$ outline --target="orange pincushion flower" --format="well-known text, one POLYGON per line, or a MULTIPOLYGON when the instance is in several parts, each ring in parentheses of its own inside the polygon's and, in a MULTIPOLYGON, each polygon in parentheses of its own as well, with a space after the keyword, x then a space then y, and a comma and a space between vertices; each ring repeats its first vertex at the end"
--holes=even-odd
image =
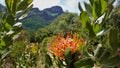
POLYGON ((64 54, 67 48, 68 49, 69 48, 71 50, 72 54, 76 52, 82 43, 84 41, 82 39, 78 39, 77 35, 75 34, 74 33, 72 38, 72 34, 68 34, 66 38, 64 38, 64 36, 62 34, 58 34, 58 36, 53 38, 52 43, 51 41, 49 49, 57 56, 63 59, 64 58, 64 54))

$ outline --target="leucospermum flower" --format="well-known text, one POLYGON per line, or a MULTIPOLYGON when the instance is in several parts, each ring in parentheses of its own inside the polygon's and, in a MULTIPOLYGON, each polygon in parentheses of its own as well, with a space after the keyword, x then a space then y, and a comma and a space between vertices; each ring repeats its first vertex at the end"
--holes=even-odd
POLYGON ((66 50, 69 49, 70 49, 70 50, 72 54, 76 52, 77 50, 78 52, 79 47, 82 45, 83 41, 82 37, 81 39, 78 39, 77 34, 76 33, 72 35, 71 32, 69 35, 68 33, 65 39, 64 36, 62 34, 58 34, 58 36, 53 37, 53 38, 50 44, 49 43, 49 48, 54 54, 55 55, 60 58, 63 59, 64 59, 64 55, 66 50))

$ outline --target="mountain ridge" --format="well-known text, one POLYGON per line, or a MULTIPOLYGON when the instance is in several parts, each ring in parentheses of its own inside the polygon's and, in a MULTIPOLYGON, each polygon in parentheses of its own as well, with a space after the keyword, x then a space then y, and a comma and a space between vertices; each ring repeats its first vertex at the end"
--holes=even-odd
POLYGON ((26 18, 22 19, 21 22, 23 22, 23 26, 25 26, 22 28, 29 30, 36 30, 40 28, 42 28, 47 25, 48 25, 56 18, 60 15, 64 13, 63 9, 59 6, 52 6, 51 8, 47 8, 43 10, 39 10, 38 8, 32 8, 31 11, 30 10, 26 18))
MULTIPOLYGON (((39 30, 37 29, 42 28, 48 25, 56 18, 60 15, 64 13, 63 9, 59 6, 52 6, 52 7, 41 10, 40 10, 37 8, 33 8, 29 11, 27 16, 23 19, 19 20, 23 23, 23 29, 31 31, 32 30, 39 30)), ((0 5, 0 13, 5 11, 6 7, 1 4, 0 5)))

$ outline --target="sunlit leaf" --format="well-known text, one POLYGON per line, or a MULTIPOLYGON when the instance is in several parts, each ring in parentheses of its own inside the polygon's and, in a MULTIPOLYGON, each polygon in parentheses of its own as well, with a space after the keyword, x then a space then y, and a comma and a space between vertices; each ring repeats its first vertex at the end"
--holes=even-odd
POLYGON ((100 0, 102 9, 102 13, 105 12, 106 9, 108 4, 108 0, 100 0))
POLYGON ((26 17, 28 12, 32 9, 33 5, 30 5, 30 6, 21 12, 16 15, 16 18, 20 20, 21 19, 25 18, 26 17))
POLYGON ((103 49, 101 44, 98 44, 96 50, 94 50, 94 60, 97 61, 99 60, 104 51, 104 49, 103 49))
POLYGON ((101 26, 99 24, 95 23, 94 25, 93 23, 93 30, 96 35, 101 29, 101 26))
POLYGON ((14 1, 15 0, 5 0, 6 5, 9 13, 10 13, 10 15, 14 16, 14 13, 12 13, 12 9, 14 1))
POLYGON ((14 0, 12 8, 12 13, 15 15, 16 14, 18 3, 22 0, 14 0))
POLYGON ((81 11, 80 18, 82 23, 82 27, 85 28, 88 26, 86 24, 87 22, 90 23, 90 19, 88 13, 84 11, 82 13, 81 11))
POLYGON ((93 4, 93 8, 92 12, 93 16, 93 19, 96 20, 98 16, 99 17, 101 14, 101 9, 102 9, 101 5, 100 0, 95 0, 95 2, 93 4))
POLYGON ((2 40, 0 40, 0 49, 2 49, 2 47, 6 45, 4 41, 2 40))
POLYGON ((6 23, 5 24, 5 30, 8 31, 13 27, 10 25, 11 24, 6 23))
POLYGON ((32 2, 34 0, 24 0, 21 2, 20 3, 17 8, 17 11, 23 10, 27 8, 32 2))
POLYGON ((83 10, 79 1, 78 6, 79 9, 82 13, 83 10))
POLYGON ((84 3, 86 10, 90 17, 92 16, 92 9, 91 5, 85 2, 84 3))

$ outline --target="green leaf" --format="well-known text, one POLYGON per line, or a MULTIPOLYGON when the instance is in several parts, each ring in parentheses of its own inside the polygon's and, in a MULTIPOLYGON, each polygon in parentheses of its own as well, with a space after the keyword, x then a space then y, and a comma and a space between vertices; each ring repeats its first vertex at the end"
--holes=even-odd
POLYGON ((101 44, 98 44, 98 45, 95 51, 94 52, 94 56, 93 60, 98 61, 99 61, 99 60, 102 55, 104 51, 104 49, 103 49, 101 44))
POLYGON ((6 23, 7 23, 11 26, 13 26, 15 23, 14 17, 12 15, 8 15, 6 18, 6 23))
POLYGON ((63 68, 64 65, 62 60, 61 60, 57 58, 58 59, 54 59, 58 62, 56 63, 58 67, 59 68, 63 68))
POLYGON ((13 43, 12 37, 7 35, 3 37, 3 40, 5 43, 6 44, 5 47, 8 47, 13 44, 12 41, 13 43))
POLYGON ((91 39, 95 37, 96 36, 92 28, 94 27, 92 26, 91 25, 91 24, 87 22, 86 25, 89 32, 89 36, 91 39))
POLYGON ((3 49, 3 45, 4 47, 6 45, 4 41, 2 40, 0 40, 0 49, 3 49))
POLYGON ((3 59, 9 54, 10 54, 11 51, 9 51, 6 49, 4 49, 3 53, 2 51, 2 55, 1 59, 3 59))
POLYGON ((5 0, 7 8, 8 8, 9 13, 13 16, 15 16, 16 10, 16 8, 18 4, 21 0, 5 0))
POLYGON ((20 17, 24 18, 25 14, 26 16, 28 12, 32 9, 33 5, 34 4, 31 5, 20 13, 17 14, 16 17, 18 20, 20 17))
POLYGON ((89 1, 91 5, 92 6, 93 6, 94 0, 89 0, 89 1))
POLYGON ((22 0, 14 0, 12 8, 12 13, 14 13, 14 16, 17 11, 17 9, 18 3, 22 0))
POLYGON ((102 9, 101 5, 100 0, 95 0, 95 2, 93 4, 93 9, 92 12, 94 21, 95 20, 101 15, 101 9, 102 9))
POLYGON ((80 59, 82 60, 78 60, 78 61, 74 63, 75 67, 76 68, 92 68, 94 66, 94 62, 90 59, 80 59))
POLYGON ((46 54, 45 57, 45 62, 47 65, 49 67, 53 65, 52 62, 52 61, 49 55, 46 54))
POLYGON ((91 5, 85 2, 84 3, 87 13, 90 15, 88 16, 92 16, 92 9, 91 5))
POLYGON ((82 11, 84 12, 81 12, 80 17, 82 23, 82 27, 83 29, 86 28, 89 32, 89 37, 91 38, 95 37, 95 34, 92 28, 94 27, 91 25, 91 23, 88 13, 86 11, 82 11))
POLYGON ((112 1, 108 1, 108 3, 106 13, 105 19, 107 19, 108 18, 110 13, 111 13, 113 8, 114 8, 113 6, 113 2, 114 4, 115 0, 110 0, 112 1))
POLYGON ((83 10, 79 1, 78 6, 79 9, 82 13, 83 10))
POLYGON ((23 10, 27 8, 33 1, 34 0, 24 0, 21 2, 20 3, 17 8, 17 11, 23 10))
POLYGON ((108 4, 108 0, 100 0, 102 9, 102 13, 104 13, 106 9, 108 4))
POLYGON ((85 28, 87 27, 87 23, 86 25, 87 22, 90 23, 90 19, 88 13, 86 11, 82 11, 84 12, 81 12, 80 17, 82 23, 82 27, 85 28))
POLYGON ((92 28, 95 34, 96 34, 101 30, 101 26, 99 24, 95 23, 94 25, 93 23, 93 28, 92 28))
POLYGON ((108 34, 109 40, 108 38, 108 43, 111 47, 114 52, 116 52, 120 47, 120 45, 118 41, 118 30, 116 29, 111 29, 109 33, 108 34))
POLYGON ((10 25, 11 24, 6 23, 5 24, 5 30, 8 31, 13 27, 10 25))
POLYGON ((71 64, 72 58, 72 54, 70 49, 67 49, 65 52, 65 61, 68 66, 71 64))
POLYGON ((114 67, 118 65, 119 63, 120 65, 120 57, 118 56, 114 56, 110 58, 105 62, 104 61, 103 67, 114 67))
POLYGON ((12 9, 14 1, 15 0, 5 0, 5 1, 9 14, 13 16, 16 14, 12 13, 12 9))
POLYGON ((110 52, 106 51, 108 50, 105 51, 105 49, 102 55, 101 55, 99 59, 101 59, 98 61, 102 64, 106 64, 104 63, 109 59, 110 55, 111 57, 110 52))

